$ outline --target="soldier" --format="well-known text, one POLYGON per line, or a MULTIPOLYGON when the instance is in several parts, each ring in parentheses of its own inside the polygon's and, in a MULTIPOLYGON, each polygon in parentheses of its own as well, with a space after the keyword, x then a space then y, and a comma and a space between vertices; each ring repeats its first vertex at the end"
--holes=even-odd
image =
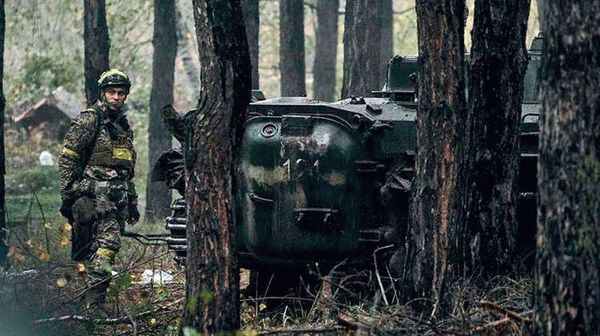
POLYGON ((73 224, 72 259, 87 263, 87 281, 88 287, 85 297, 88 306, 101 307, 104 302, 107 289, 109 285, 115 256, 120 247, 121 232, 126 222, 133 224, 139 220, 139 213, 137 207, 137 196, 133 182, 136 154, 133 144, 133 133, 125 115, 123 107, 128 95, 131 84, 127 73, 117 69, 112 69, 103 73, 98 80, 100 99, 89 108, 83 111, 73 120, 70 128, 64 139, 64 147, 59 157, 59 166, 62 203, 60 213, 73 224))

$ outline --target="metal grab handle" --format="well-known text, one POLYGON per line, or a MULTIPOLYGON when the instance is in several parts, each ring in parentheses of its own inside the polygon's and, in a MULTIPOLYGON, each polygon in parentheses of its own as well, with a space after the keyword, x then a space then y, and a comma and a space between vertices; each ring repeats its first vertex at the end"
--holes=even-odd
POLYGON ((259 196, 253 193, 249 193, 248 195, 252 202, 260 202, 264 203, 273 204, 275 200, 262 197, 259 196))
POLYGON ((537 117, 539 122, 540 113, 526 113, 528 114, 524 114, 521 118, 521 122, 524 122, 527 117, 532 116, 537 117))

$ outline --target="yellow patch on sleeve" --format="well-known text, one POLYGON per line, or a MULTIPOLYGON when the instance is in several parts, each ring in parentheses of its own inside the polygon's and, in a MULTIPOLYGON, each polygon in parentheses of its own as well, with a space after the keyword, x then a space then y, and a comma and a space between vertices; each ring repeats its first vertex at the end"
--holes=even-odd
POLYGON ((133 157, 132 151, 127 148, 117 147, 113 149, 113 158, 120 160, 124 160, 131 161, 133 157))
POLYGON ((62 151, 62 154, 70 158, 77 160, 80 158, 80 155, 75 151, 69 148, 65 147, 64 147, 62 151))
POLYGON ((116 253, 112 250, 107 248, 101 247, 97 249, 96 253, 99 257, 112 260, 114 258, 115 254, 116 253))

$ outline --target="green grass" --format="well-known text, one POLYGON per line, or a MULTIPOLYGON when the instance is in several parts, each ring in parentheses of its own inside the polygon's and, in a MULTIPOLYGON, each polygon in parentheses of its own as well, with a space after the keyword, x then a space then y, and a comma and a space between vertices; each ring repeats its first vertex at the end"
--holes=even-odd
MULTIPOLYGON (((37 164, 36 155, 39 151, 34 149, 27 153, 22 149, 27 146, 23 143, 21 148, 11 155, 22 160, 17 164, 7 165, 6 186, 6 215, 9 232, 8 238, 9 246, 14 248, 19 255, 26 257, 23 261, 27 266, 39 261, 42 252, 48 252, 52 260, 68 262, 70 258, 70 244, 64 241, 64 237, 70 236, 70 232, 64 232, 63 225, 67 222, 60 214, 58 210, 61 204, 58 169, 57 165, 42 167, 37 164)), ((139 136, 139 144, 142 160, 138 161, 137 167, 136 184, 140 199, 140 213, 144 214, 146 181, 147 173, 146 137, 139 136)), ((161 233, 165 231, 163 222, 155 223, 146 223, 143 217, 135 226, 127 226, 125 230, 140 232, 161 233)), ((128 256, 139 249, 139 242, 124 237, 120 256, 128 256)), ((165 259, 171 259, 169 255, 165 259)))
POLYGON ((55 221, 59 219, 60 215, 58 211, 61 202, 58 183, 58 173, 55 167, 37 167, 30 170, 26 169, 17 171, 11 174, 9 173, 6 178, 7 183, 6 190, 6 205, 8 220, 12 220, 19 221, 33 218, 42 219, 44 218, 48 221, 55 221))

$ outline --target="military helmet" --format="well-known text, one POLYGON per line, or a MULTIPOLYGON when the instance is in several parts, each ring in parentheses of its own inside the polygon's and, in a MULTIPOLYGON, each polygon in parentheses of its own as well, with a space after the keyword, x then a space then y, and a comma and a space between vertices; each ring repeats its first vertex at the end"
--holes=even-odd
POLYGON ((131 82, 128 75, 124 71, 117 69, 110 69, 110 70, 103 72, 98 80, 98 87, 101 89, 111 86, 117 86, 126 88, 128 92, 131 86, 131 82))

